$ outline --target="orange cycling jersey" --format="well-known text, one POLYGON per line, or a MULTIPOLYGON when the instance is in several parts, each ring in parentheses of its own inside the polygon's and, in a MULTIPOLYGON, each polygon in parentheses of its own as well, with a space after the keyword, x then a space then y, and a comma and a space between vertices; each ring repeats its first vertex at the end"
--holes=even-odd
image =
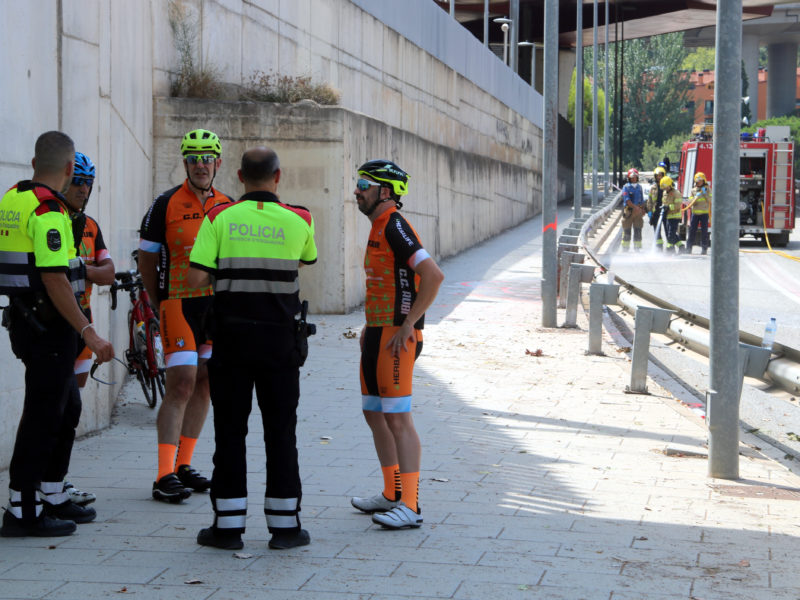
MULTIPOLYGON (((392 207, 381 215, 373 222, 369 237, 364 264, 366 275, 366 296, 365 309, 367 326, 398 326, 402 325, 416 297, 419 283, 419 277, 414 270, 418 264, 430 256, 420 243, 416 232, 396 208, 392 207)), ((417 329, 422 329, 424 316, 413 326, 417 329)))
POLYGON ((182 185, 166 191, 155 200, 142 221, 139 250, 159 254, 157 295, 159 301, 166 299, 200 297, 212 294, 212 286, 197 289, 190 288, 185 284, 189 266, 189 257, 201 224, 206 213, 216 206, 232 200, 228 197, 212 187, 210 196, 203 203, 189 187, 187 180, 182 185))
MULTIPOLYGON (((80 246, 78 252, 85 265, 94 266, 106 259, 110 258, 110 254, 106 246, 99 226, 94 219, 86 215, 86 221, 80 246)), ((90 301, 93 284, 87 279, 85 283, 85 291, 79 295, 79 300, 81 307, 85 311, 90 310, 90 301)))

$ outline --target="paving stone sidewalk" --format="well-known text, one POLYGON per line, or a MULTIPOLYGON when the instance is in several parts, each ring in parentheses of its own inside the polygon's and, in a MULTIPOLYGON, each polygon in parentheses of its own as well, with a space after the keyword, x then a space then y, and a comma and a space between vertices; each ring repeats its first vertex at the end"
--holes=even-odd
MULTIPOLYGON (((53 539, 0 539, 0 598, 49 598, 85 600, 113 597, 234 600, 250 598, 351 600, 416 598, 493 599, 800 599, 800 560, 797 555, 800 478, 778 462, 743 443, 739 482, 708 479, 707 461, 690 453, 705 453, 705 424, 654 381, 649 396, 624 394, 630 375, 630 358, 604 333, 604 356, 585 356, 588 335, 585 315, 579 310, 578 330, 541 328, 541 220, 535 219, 442 264, 447 277, 436 305, 427 314, 423 352, 415 372, 414 415, 424 448, 420 498, 425 524, 418 530, 384 531, 350 506, 349 496, 377 493, 382 481, 368 428, 362 420, 357 373, 360 314, 315 317, 319 330, 303 373, 298 438, 303 485, 302 520, 312 537, 311 546, 284 552, 268 550, 263 505, 265 474, 260 419, 253 416, 248 440, 249 512, 244 551, 238 553, 200 547, 194 542, 198 530, 212 522, 208 495, 197 494, 181 505, 166 505, 149 499, 156 466, 154 412, 147 408, 134 385, 127 387, 112 428, 76 443, 70 477, 80 488, 97 492, 98 521, 80 526, 75 536, 53 539)), ((210 474, 214 430, 210 419, 196 451, 195 467, 210 474)))

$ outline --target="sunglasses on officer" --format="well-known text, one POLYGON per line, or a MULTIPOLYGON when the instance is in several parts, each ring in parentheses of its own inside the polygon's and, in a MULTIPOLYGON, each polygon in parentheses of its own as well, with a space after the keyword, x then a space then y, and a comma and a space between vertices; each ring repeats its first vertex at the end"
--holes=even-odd
POLYGON ((85 185, 89 187, 93 187, 94 178, 74 177, 72 179, 72 185, 81 186, 85 185))
POLYGON ((374 182, 364 179, 358 179, 356 186, 360 191, 367 191, 371 187, 381 187, 381 183, 374 182))
POLYGON ((191 154, 183 156, 189 165, 194 165, 200 162, 204 164, 210 164, 214 162, 217 158, 217 156, 213 154, 208 154, 198 155, 191 154))

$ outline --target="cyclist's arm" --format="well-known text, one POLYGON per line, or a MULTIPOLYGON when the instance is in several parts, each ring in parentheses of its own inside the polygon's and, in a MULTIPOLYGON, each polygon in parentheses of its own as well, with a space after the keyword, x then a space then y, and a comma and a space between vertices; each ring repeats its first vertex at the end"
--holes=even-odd
POLYGON ((94 265, 85 265, 86 269, 86 278, 91 282, 98 285, 110 285, 114 283, 115 279, 115 268, 111 258, 107 258, 94 265))
POLYGON ((158 308, 157 279, 158 276, 157 269, 159 254, 145 251, 140 248, 138 254, 138 267, 146 291, 154 308, 158 308))
POLYGON ((209 273, 203 270, 190 266, 187 276, 187 283, 188 287, 195 289, 206 287, 211 284, 211 279, 209 273))
POLYGON ((78 332, 83 332, 83 339, 96 356, 96 362, 101 363, 111 360, 114 355, 113 346, 97 334, 92 327, 88 327, 89 322, 77 302, 69 281, 63 272, 52 272, 42 271, 41 278, 50 299, 55 307, 65 320, 78 332))

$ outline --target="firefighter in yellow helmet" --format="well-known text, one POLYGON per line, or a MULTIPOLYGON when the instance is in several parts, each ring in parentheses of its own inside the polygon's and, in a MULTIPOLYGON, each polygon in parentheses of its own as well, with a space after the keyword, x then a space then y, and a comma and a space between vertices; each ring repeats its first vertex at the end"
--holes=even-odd
POLYGON ((711 194, 710 187, 703 172, 697 172, 694 177, 694 186, 691 193, 691 200, 686 208, 692 208, 692 213, 689 232, 687 238, 687 245, 686 249, 687 253, 691 254, 693 245, 696 240, 698 225, 701 231, 701 254, 706 256, 709 243, 708 228, 711 203, 711 194))
POLYGON ((660 187, 662 191, 662 201, 666 218, 665 229, 667 240, 665 251, 670 252, 674 249, 676 253, 680 253, 683 246, 683 242, 678 235, 678 228, 680 223, 681 217, 682 198, 674 186, 672 178, 668 176, 663 176, 660 181, 660 187))
POLYGON ((660 182, 666 174, 666 170, 659 165, 654 171, 654 182, 650 187, 647 202, 647 211, 650 224, 653 228, 657 249, 663 249, 663 241, 662 231, 664 227, 663 219, 661 219, 662 197, 663 191, 660 186, 660 182))

